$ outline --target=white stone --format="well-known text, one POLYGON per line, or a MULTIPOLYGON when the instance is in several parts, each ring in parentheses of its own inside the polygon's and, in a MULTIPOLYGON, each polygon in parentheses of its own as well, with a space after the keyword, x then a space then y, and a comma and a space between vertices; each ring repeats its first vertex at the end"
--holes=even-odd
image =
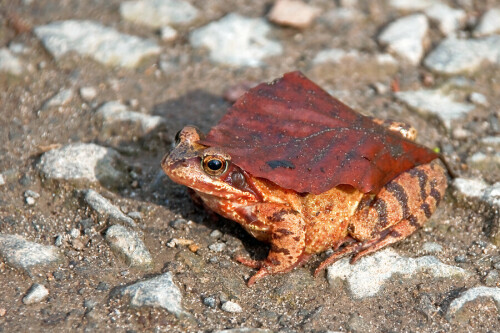
POLYGON ((24 70, 23 66, 21 62, 9 49, 5 48, 1 48, 0 51, 0 72, 6 72, 12 75, 16 75, 17 76, 22 74, 24 70))
POLYGON ((0 186, 2 186, 6 184, 4 177, 1 173, 0 175, 0 186))
POLYGON ((222 310, 231 313, 239 313, 243 311, 240 305, 236 303, 231 301, 226 301, 228 302, 223 303, 221 307, 222 310))
POLYGON ((74 239, 79 238, 81 234, 80 230, 76 228, 72 228, 69 234, 70 234, 70 236, 74 239))
POLYGON ((107 199, 102 196, 94 190, 89 189, 85 193, 84 199, 87 204, 94 210, 98 213, 100 217, 110 219, 111 222, 123 223, 133 228, 137 227, 133 219, 124 214, 119 208, 114 205, 107 199))
POLYGON ((161 39, 164 41, 172 41, 176 39, 178 35, 178 31, 173 28, 169 26, 164 26, 166 27, 162 27, 160 33, 161 39))
POLYGON ((363 13, 353 8, 335 8, 328 11, 320 16, 319 20, 325 23, 330 25, 334 24, 338 22, 346 21, 346 22, 355 20, 363 17, 363 13))
POLYGON ((319 8, 311 6, 301 1, 295 0, 277 0, 274 4, 269 14, 270 21, 277 24, 299 28, 305 28, 310 25, 320 12, 319 8))
POLYGON ((480 297, 487 297, 492 298, 495 302, 498 309, 500 309, 500 288, 497 288, 480 286, 469 289, 453 300, 450 304, 447 311, 446 315, 448 319, 449 319, 467 303, 476 299, 480 297))
POLYGON ((448 6, 444 4, 436 4, 429 7, 425 10, 425 14, 432 20, 438 23, 438 26, 441 32, 446 36, 450 35, 460 29, 465 23, 467 16, 466 12, 461 9, 455 9, 448 6))
POLYGON ((210 59, 215 62, 227 65, 257 67, 263 65, 263 59, 270 56, 274 56, 282 54, 283 50, 281 44, 275 41, 270 40, 266 36, 271 29, 270 25, 263 18, 249 18, 233 13, 219 20, 197 29, 191 33, 189 38, 190 42, 193 47, 205 47, 209 49, 210 53, 210 59))
POLYGON ((97 89, 93 87, 81 87, 79 91, 79 93, 82 99, 86 101, 90 101, 94 99, 97 95, 97 89))
POLYGON ((475 92, 474 92, 469 95, 469 100, 473 103, 477 105, 482 105, 480 106, 488 107, 489 105, 489 103, 486 97, 482 94, 475 92))
POLYGON ((450 37, 441 42, 424 60, 425 66, 435 72, 450 75, 464 73, 470 73, 476 71, 485 60, 493 63, 500 64, 500 35, 494 35, 489 37, 481 39, 457 39, 454 37, 450 37))
POLYGON ((154 41, 142 39, 138 37, 120 33, 114 29, 102 25, 92 21, 66 20, 68 21, 57 21, 43 26, 39 26, 34 29, 36 36, 40 39, 47 50, 57 59, 69 52, 74 51, 81 55, 90 57, 103 64, 113 66, 120 66, 132 68, 137 66, 142 59, 147 56, 159 54, 161 49, 154 41))
POLYGON ((439 90, 420 90, 416 91, 411 91, 397 92, 395 95, 397 99, 403 102, 413 109, 425 115, 432 114, 438 117, 448 129, 450 129, 452 121, 463 117, 475 108, 474 104, 456 102, 448 95, 446 95, 439 90))
POLYGON ((214 243, 208 246, 211 251, 217 252, 221 252, 225 250, 226 246, 226 244, 224 243, 214 243))
POLYGON ((341 63, 344 59, 349 58, 356 58, 360 56, 360 53, 356 50, 352 50, 346 51, 342 49, 335 48, 323 50, 318 53, 313 60, 313 64, 332 63, 341 63))
POLYGON ((418 64, 421 60, 424 54, 424 41, 428 32, 429 26, 427 18, 422 14, 415 14, 398 19, 387 26, 378 37, 378 41, 383 45, 385 45, 390 52, 394 53, 402 58, 407 60, 414 65, 418 64))
POLYGON ((150 253, 137 233, 121 225, 112 225, 106 232, 105 239, 110 245, 111 249, 126 261, 127 265, 134 268, 148 269, 153 266, 153 260, 150 253))
POLYGON ((111 130, 115 128, 121 128, 124 123, 130 123, 139 126, 139 135, 143 135, 148 133, 161 125, 165 124, 164 118, 157 116, 153 116, 129 110, 125 105, 117 101, 112 101, 104 104, 96 111, 96 116, 101 122, 104 130, 111 130))
POLYGON ((476 198, 480 198, 485 194, 485 190, 490 186, 482 180, 478 179, 455 178, 453 182, 454 187, 464 195, 468 197, 476 198))
MULTIPOLYGON (((489 136, 481 139, 481 141, 483 144, 490 145, 500 145, 500 136, 489 136)), ((1 182, 0 180, 0 184, 1 186, 1 182)))
POLYGON ((171 271, 147 280, 141 281, 121 289, 120 294, 123 296, 129 296, 130 298, 129 302, 132 307, 141 307, 145 306, 160 307, 177 316, 185 314, 181 303, 182 299, 182 295, 178 287, 174 284, 171 271))
POLYGON ((28 241, 22 237, 17 235, 4 234, 0 234, 0 255, 8 265, 17 268, 23 269, 29 272, 31 268, 35 268, 39 266, 44 266, 62 262, 62 257, 58 249, 53 246, 48 246, 28 241))
POLYGON ((432 6, 437 4, 441 4, 441 0, 417 0, 419 1, 413 0, 390 0, 390 5, 394 8, 399 9, 397 10, 411 11, 415 11, 424 10, 432 6))
POLYGON ((29 197, 25 198, 26 205, 27 204, 31 206, 35 204, 36 202, 36 200, 32 197, 29 197))
POLYGON ((496 33, 500 33, 500 8, 493 8, 486 11, 481 18, 479 23, 475 28, 473 34, 477 37, 490 35, 496 33))
POLYGON ((171 24, 185 24, 190 22, 197 18, 199 14, 198 10, 188 2, 180 0, 141 0, 139 1, 127 1, 120 4, 120 14, 125 20, 155 28, 159 28, 171 24))
POLYGON ((347 281, 350 291, 354 298, 363 298, 376 295, 391 278, 395 274, 401 274, 403 277, 408 278, 421 272, 425 272, 430 274, 435 277, 445 278, 454 276, 465 277, 471 274, 461 268, 444 264, 433 256, 425 256, 417 258, 411 258, 403 257, 398 254, 391 248, 387 248, 369 256, 361 258, 356 264, 349 264, 349 258, 344 258, 329 267, 327 276, 330 284, 334 284, 336 279, 347 281))
POLYGON ((422 247, 423 252, 428 253, 439 253, 443 251, 443 246, 435 242, 425 242, 422 247))
POLYGON ((123 163, 118 152, 113 149, 100 146, 95 144, 76 143, 67 145, 61 148, 52 150, 44 153, 41 158, 37 166, 45 178, 51 180, 62 180, 79 183, 89 182, 94 183, 100 182, 105 185, 110 185, 110 186, 122 184, 126 181, 127 175, 118 167, 123 163))
POLYGON ((73 97, 73 90, 71 89, 63 89, 60 91, 52 97, 45 102, 42 108, 47 109, 53 107, 63 106, 69 103, 73 97))
POLYGON ((49 295, 49 292, 46 287, 40 284, 34 283, 30 288, 25 296, 23 297, 22 302, 27 305, 41 302, 44 299, 49 295))

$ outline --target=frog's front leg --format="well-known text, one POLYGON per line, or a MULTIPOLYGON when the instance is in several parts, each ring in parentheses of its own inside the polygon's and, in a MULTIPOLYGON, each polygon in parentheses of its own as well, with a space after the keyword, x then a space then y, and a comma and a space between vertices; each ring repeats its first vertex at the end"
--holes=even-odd
POLYGON ((239 262, 251 267, 260 270, 248 280, 248 286, 253 285, 256 281, 269 274, 282 273, 288 272, 300 264, 306 261, 309 256, 305 252, 305 223, 301 215, 296 211, 286 205, 267 203, 262 203, 242 208, 241 212, 248 222, 244 226, 247 231, 259 239, 268 241, 271 245, 270 251, 266 259, 262 261, 251 260, 240 256, 236 258, 239 262))

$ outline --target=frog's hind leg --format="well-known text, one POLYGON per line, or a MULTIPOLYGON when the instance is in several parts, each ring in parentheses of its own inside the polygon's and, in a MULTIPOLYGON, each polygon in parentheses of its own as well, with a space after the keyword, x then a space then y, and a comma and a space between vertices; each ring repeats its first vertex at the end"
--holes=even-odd
POLYGON ((366 255, 407 237, 424 224, 434 211, 444 194, 446 187, 446 179, 443 168, 434 162, 422 165, 403 173, 385 186, 368 206, 361 207, 351 219, 348 229, 350 236, 359 241, 341 249, 322 262, 315 272, 315 276, 324 268, 346 255, 354 254, 351 263, 366 255))

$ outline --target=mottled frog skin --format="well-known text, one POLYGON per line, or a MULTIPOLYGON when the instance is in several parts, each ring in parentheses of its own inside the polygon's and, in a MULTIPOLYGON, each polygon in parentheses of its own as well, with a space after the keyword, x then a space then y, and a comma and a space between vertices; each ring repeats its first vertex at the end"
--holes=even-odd
MULTIPOLYGON (((327 266, 345 255, 353 254, 352 263, 363 256, 407 237, 420 227, 432 214, 443 197, 447 184, 444 170, 437 161, 418 166, 403 173, 391 181, 376 195, 365 194, 348 185, 340 185, 318 195, 300 193, 280 187, 266 179, 254 177, 232 163, 230 156, 217 148, 204 146, 198 143, 202 135, 195 127, 187 126, 176 135, 176 147, 162 160, 162 168, 173 181, 192 188, 207 207, 224 217, 235 221, 257 239, 270 243, 271 248, 267 258, 261 262, 241 257, 235 258, 240 262, 259 271, 248 280, 249 287, 268 274, 285 273, 302 264, 313 254, 345 246, 331 255, 316 269, 315 276, 327 266)), ((377 121, 413 141, 417 131, 400 123, 388 123, 377 121)))

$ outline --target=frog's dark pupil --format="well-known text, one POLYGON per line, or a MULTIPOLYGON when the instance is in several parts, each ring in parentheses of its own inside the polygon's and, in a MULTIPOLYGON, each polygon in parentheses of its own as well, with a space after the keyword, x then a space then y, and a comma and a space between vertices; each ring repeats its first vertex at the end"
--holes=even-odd
POLYGON ((211 159, 213 160, 208 161, 207 165, 209 169, 210 169, 214 171, 220 170, 222 167, 222 162, 220 160, 216 159, 211 159))

